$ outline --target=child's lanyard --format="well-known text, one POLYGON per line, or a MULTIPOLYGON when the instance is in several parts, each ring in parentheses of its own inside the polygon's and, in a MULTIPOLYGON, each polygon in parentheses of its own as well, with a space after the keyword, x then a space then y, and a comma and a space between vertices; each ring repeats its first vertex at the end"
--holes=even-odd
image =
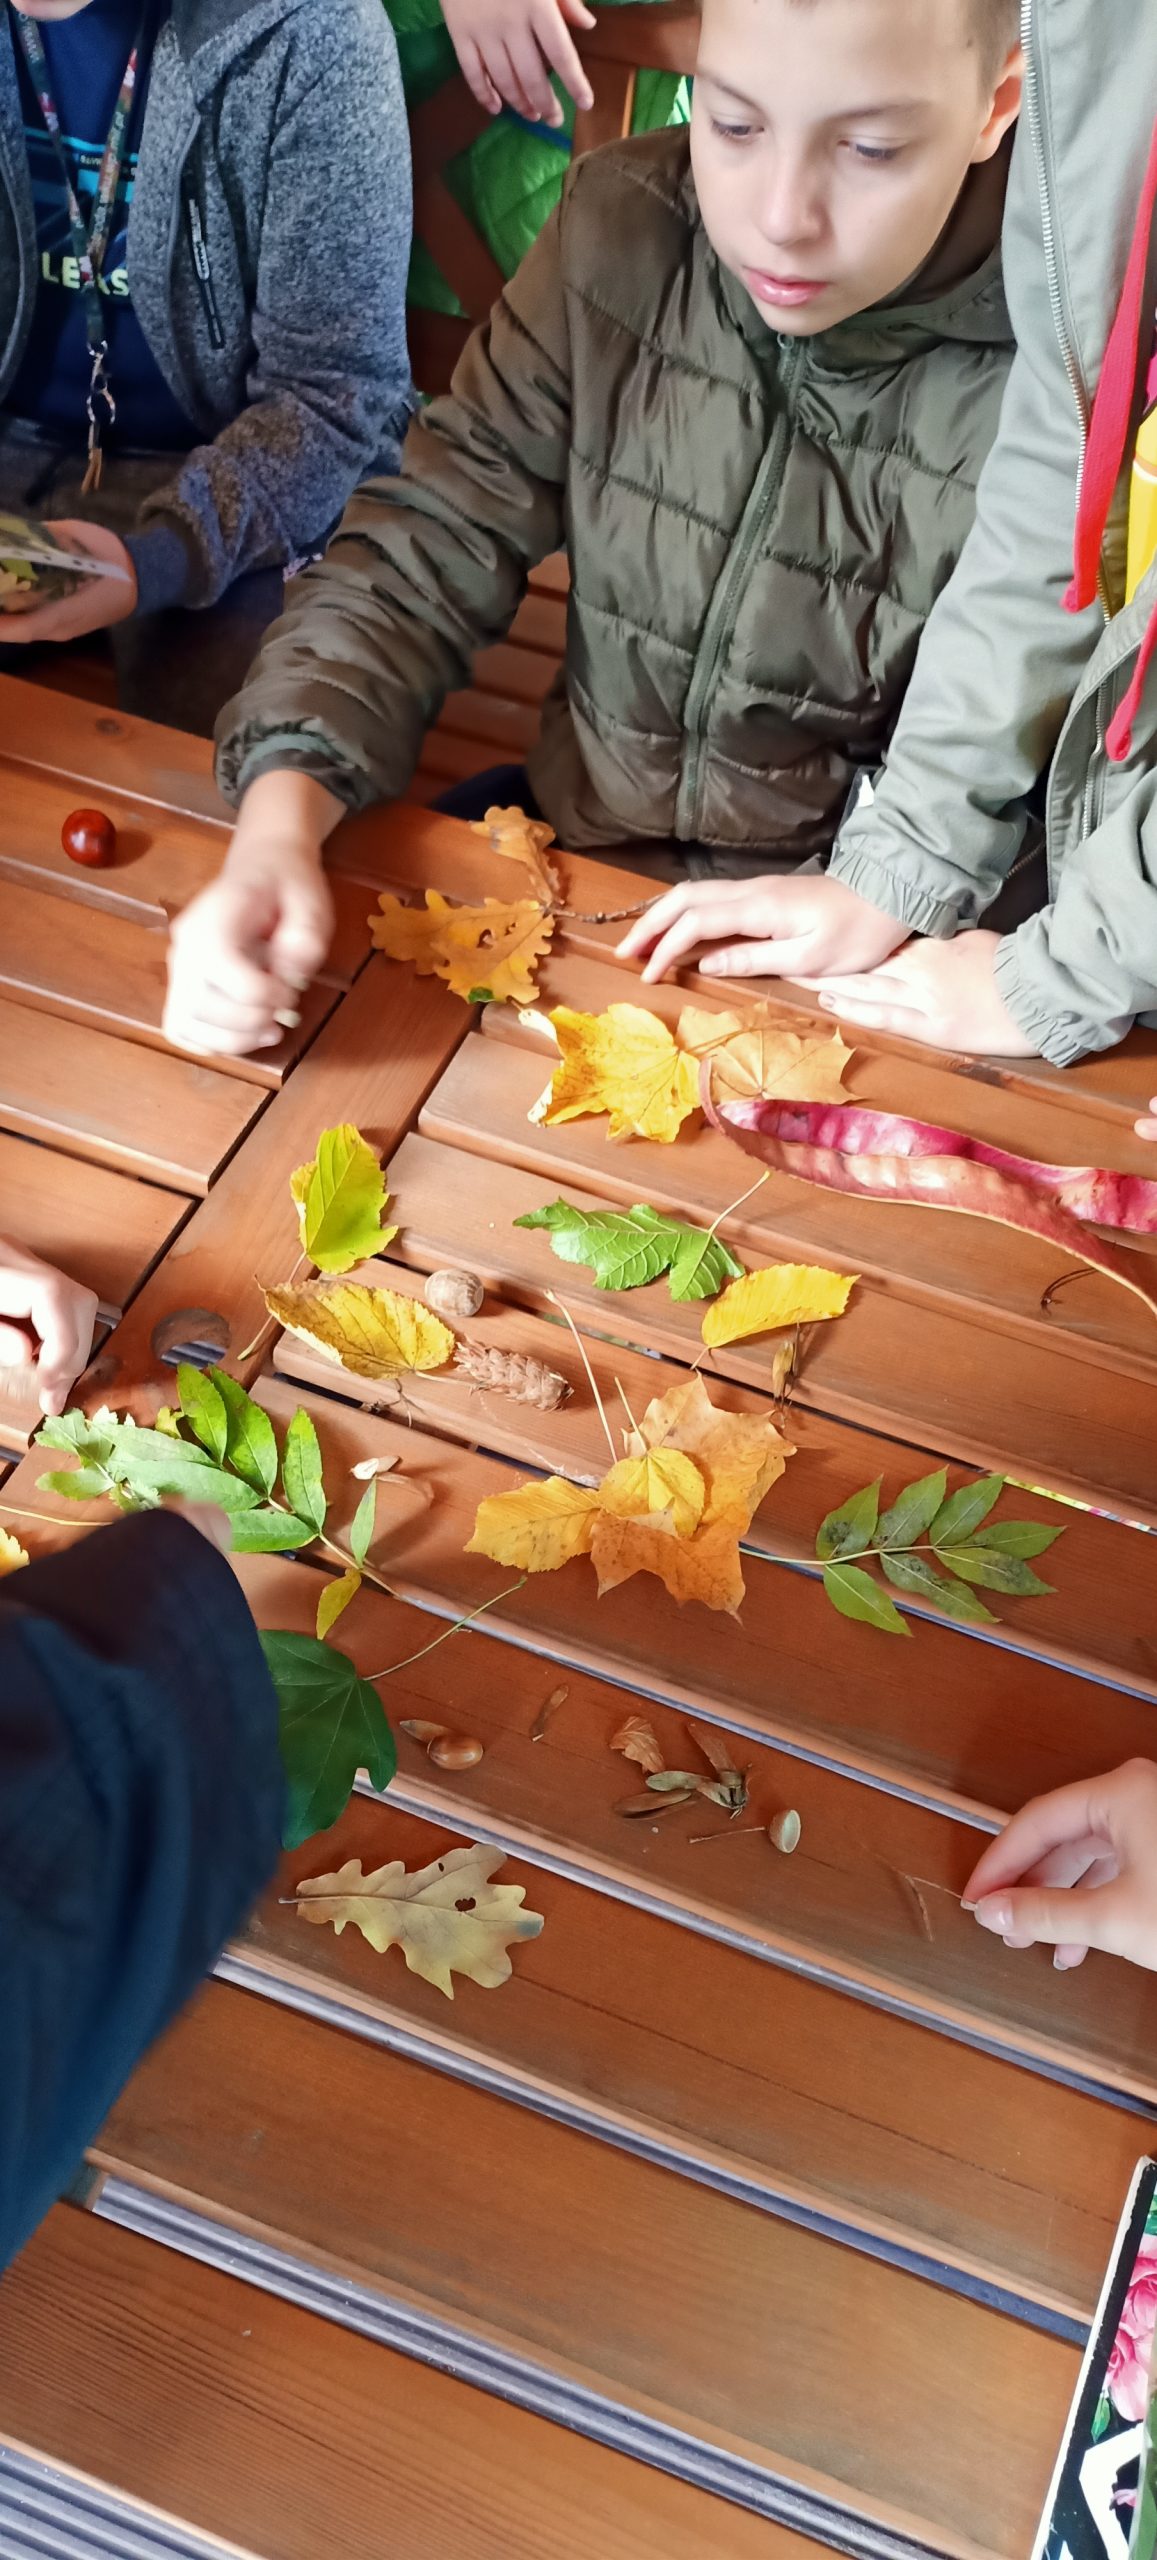
POLYGON ((86 405, 88 421, 88 459, 82 490, 86 494, 100 487, 103 463, 101 444, 102 427, 115 423, 116 405, 107 367, 108 347, 99 281, 110 236, 126 154, 126 143, 137 79, 140 39, 134 44, 124 72, 101 164, 91 228, 87 226, 70 176, 57 110, 51 93, 45 49, 37 22, 14 8, 15 19, 29 73, 57 158, 66 199, 74 256, 79 270, 91 369, 86 405))

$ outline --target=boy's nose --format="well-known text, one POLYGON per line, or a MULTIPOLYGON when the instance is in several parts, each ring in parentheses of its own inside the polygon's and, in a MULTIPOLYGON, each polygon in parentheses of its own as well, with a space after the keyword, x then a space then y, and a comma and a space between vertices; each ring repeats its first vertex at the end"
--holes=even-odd
POLYGON ((759 208, 760 229, 769 247, 786 250, 816 243, 824 227, 824 211, 814 171, 805 160, 790 160, 780 159, 764 188, 759 208))

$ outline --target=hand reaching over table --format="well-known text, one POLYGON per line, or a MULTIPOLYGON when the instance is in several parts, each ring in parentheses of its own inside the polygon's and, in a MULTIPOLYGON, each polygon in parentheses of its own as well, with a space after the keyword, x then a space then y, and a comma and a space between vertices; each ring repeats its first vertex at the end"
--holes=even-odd
POLYGON ((56 1415, 64 1410, 72 1384, 88 1363, 98 1308, 97 1294, 9 1240, 0 1236, 0 1367, 35 1366, 41 1412, 56 1415))
POLYGON ((645 957, 643 980, 654 983, 679 966, 699 943, 722 944, 700 963, 705 975, 732 977, 774 975, 798 978, 806 972, 871 971, 907 939, 907 928, 837 880, 811 873, 792 876, 766 875, 747 879, 681 883, 649 906, 618 944, 618 955, 627 959, 645 957))
POLYGON ((319 783, 296 771, 276 771, 260 776, 245 794, 235 834, 220 874, 175 920, 170 940, 168 993, 162 1028, 174 1047, 200 1054, 244 1055, 276 1044, 299 1017, 299 999, 324 960, 333 928, 333 906, 322 864, 323 843, 344 813, 343 805, 319 783))
POLYGON ((1054 1963, 1061 1970, 1079 1965, 1090 1947, 1113 1953, 1157 1971, 1157 1765, 1137 1758, 1107 1776, 1067 1786, 1031 1801, 987 1848, 966 1885, 963 1901, 984 1928, 1002 1936, 1007 1947, 1022 1949, 1041 1942, 1055 1946, 1054 1963))

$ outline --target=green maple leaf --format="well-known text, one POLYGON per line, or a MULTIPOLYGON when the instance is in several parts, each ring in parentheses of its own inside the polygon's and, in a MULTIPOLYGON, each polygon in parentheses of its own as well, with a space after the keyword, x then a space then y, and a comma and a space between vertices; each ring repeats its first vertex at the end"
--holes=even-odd
POLYGON ((277 1631, 263 1634, 261 1641, 280 1704, 280 1746, 290 1793, 282 1839, 286 1848, 295 1848, 318 1831, 330 1827, 345 1807, 360 1769, 365 1768, 375 1789, 384 1790, 394 1775, 397 1759, 393 1737, 375 1689, 360 1677, 351 1659, 330 1644, 296 1633, 277 1631))
POLYGON ((647 1204, 636 1204, 628 1211, 585 1211, 559 1199, 513 1221, 517 1227, 548 1230, 554 1252, 561 1260, 590 1267, 601 1290, 624 1290, 649 1283, 668 1273, 673 1298, 698 1299, 716 1294, 726 1278, 740 1276, 743 1268, 716 1236, 662 1215, 647 1204))
POLYGON ((290 1189, 298 1211, 302 1250, 320 1270, 333 1275, 348 1272, 356 1263, 377 1253, 398 1233, 396 1227, 383 1228, 382 1217, 388 1196, 384 1175, 375 1152, 353 1124, 342 1124, 321 1133, 314 1162, 298 1168, 291 1177, 290 1189))

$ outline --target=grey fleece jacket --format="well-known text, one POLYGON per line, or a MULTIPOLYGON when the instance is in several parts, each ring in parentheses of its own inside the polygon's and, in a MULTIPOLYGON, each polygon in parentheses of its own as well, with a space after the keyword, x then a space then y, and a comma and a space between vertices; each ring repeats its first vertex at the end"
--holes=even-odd
MULTIPOLYGON (((205 441, 174 463, 173 479, 147 498, 129 543, 139 583, 139 610, 213 603, 243 571, 282 564, 322 543, 361 478, 395 465, 412 403, 403 309, 412 223, 408 134, 393 36, 380 0, 174 0, 156 43, 128 233, 128 260, 135 310, 159 371, 205 441)), ((16 375, 28 339, 38 275, 34 215, 14 58, 6 30, 0 54, 0 407, 16 375)))

